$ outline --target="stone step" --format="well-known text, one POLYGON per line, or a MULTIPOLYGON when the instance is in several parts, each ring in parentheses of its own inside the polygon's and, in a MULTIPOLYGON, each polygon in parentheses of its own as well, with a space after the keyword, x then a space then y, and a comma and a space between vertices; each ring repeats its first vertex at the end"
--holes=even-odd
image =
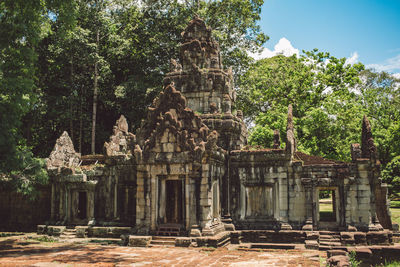
POLYGON ((319 242, 337 242, 341 243, 340 238, 319 238, 319 242))
POLYGON ((319 231, 319 234, 322 235, 340 235, 340 233, 335 231, 319 231))
POLYGON ((177 237, 169 236, 152 236, 152 240, 168 241, 172 241, 175 242, 176 238, 177 237))
POLYGON ((330 235, 319 235, 321 238, 321 236, 324 237, 340 237, 340 235, 338 234, 334 234, 330 235))
POLYGON ((308 249, 314 249, 318 250, 319 248, 319 244, 317 240, 305 240, 305 248, 308 249))
POLYGON ((294 244, 273 243, 251 243, 250 246, 250 248, 255 249, 253 248, 262 249, 295 249, 296 245, 294 244))
POLYGON ((319 250, 324 251, 330 250, 333 248, 331 246, 321 245, 319 245, 319 250))
POLYGON ((341 242, 326 242, 322 241, 321 243, 321 241, 319 242, 320 246, 330 246, 332 247, 337 246, 341 246, 341 242))
POLYGON ((150 245, 154 245, 167 246, 175 246, 175 240, 173 241, 157 240, 151 240, 150 245))
POLYGON ((322 240, 341 240, 340 236, 319 236, 319 239, 322 240))

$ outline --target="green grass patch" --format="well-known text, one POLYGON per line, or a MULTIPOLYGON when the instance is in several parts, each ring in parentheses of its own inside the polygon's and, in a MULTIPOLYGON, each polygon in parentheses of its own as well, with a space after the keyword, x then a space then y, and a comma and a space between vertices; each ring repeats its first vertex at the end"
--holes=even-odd
POLYGON ((6 237, 17 236, 24 235, 24 233, 14 232, 1 232, 0 235, 0 237, 6 237))
POLYGON ((319 203, 319 208, 320 212, 333 212, 333 209, 332 204, 326 203, 319 203))
POLYGON ((43 236, 40 236, 32 238, 30 239, 35 240, 40 242, 44 242, 51 243, 56 242, 59 240, 57 239, 56 239, 50 236, 45 235, 41 235, 43 236))
POLYGON ((390 207, 393 208, 400 208, 400 201, 398 200, 391 200, 390 203, 390 207))
POLYGON ((390 208, 391 215, 392 221, 392 223, 396 223, 400 225, 400 208, 390 208))
POLYGON ((399 267, 400 265, 400 261, 395 261, 393 262, 383 264, 385 265, 381 265, 379 266, 388 267, 399 267))

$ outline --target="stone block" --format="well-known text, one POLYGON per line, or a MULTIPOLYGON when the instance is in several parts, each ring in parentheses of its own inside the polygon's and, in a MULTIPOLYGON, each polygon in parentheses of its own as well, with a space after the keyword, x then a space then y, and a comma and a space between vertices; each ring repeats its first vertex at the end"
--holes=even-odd
POLYGON ((47 226, 45 225, 37 225, 37 234, 42 235, 42 234, 46 234, 47 232, 47 226))
POLYGON ((354 233, 352 232, 341 232, 340 234, 341 242, 345 245, 351 245, 355 244, 355 242, 354 233))
POLYGON ((366 233, 360 232, 354 232, 354 236, 355 244, 366 244, 366 233))
POLYGON ((108 237, 113 238, 118 238, 122 236, 120 235, 127 235, 131 234, 131 227, 109 227, 108 232, 108 237))
POLYGON ((67 226, 48 226, 48 234, 54 236, 59 236, 65 231, 66 227, 67 226))
POLYGON ((306 240, 318 240, 319 238, 319 232, 313 231, 309 232, 306 232, 306 240))
POLYGON ((88 229, 88 236, 91 237, 107 237, 108 235, 108 227, 91 227, 89 228, 88 229))
POLYGON ((88 228, 90 227, 86 226, 77 226, 75 227, 76 231, 76 237, 81 238, 86 238, 88 234, 88 228))
POLYGON ((240 244, 241 236, 241 231, 234 231, 230 232, 231 245, 232 244, 240 244))
POLYGON ((344 255, 342 256, 347 256, 348 253, 346 251, 338 249, 331 249, 333 250, 328 250, 327 253, 327 257, 329 258, 333 256, 344 255))
POLYGON ((189 247, 191 244, 191 238, 187 237, 179 237, 175 239, 175 246, 178 247, 189 247))
POLYGON ((311 249, 318 250, 319 248, 319 244, 317 240, 305 240, 305 248, 307 249, 311 249))
POLYGON ((389 237, 387 232, 385 231, 381 231, 375 232, 368 232, 366 235, 367 242, 369 245, 384 244, 389 244, 389 237))
POLYGON ((148 247, 151 241, 152 237, 150 236, 138 236, 130 235, 128 245, 132 247, 148 247))

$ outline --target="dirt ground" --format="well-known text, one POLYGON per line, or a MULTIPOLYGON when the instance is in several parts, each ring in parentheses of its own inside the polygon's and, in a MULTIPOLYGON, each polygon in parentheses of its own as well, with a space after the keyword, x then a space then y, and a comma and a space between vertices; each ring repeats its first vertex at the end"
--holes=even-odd
POLYGON ((85 242, 68 242, 33 234, 26 234, 18 236, 0 237, 0 266, 42 266, 46 267, 87 266, 244 266, 248 267, 255 266, 319 266, 324 259, 326 253, 309 250, 255 250, 249 251, 241 250, 236 246, 231 245, 227 247, 215 249, 211 248, 187 248, 165 247, 139 248, 110 245, 93 244, 85 242))

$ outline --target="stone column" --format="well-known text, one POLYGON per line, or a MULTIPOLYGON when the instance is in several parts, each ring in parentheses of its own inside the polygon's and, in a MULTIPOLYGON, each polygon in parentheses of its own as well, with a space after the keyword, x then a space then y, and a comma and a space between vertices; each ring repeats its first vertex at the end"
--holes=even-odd
POLYGON ((302 178, 301 180, 305 191, 306 201, 306 207, 305 205, 306 211, 306 220, 305 224, 302 228, 302 230, 309 231, 313 231, 313 227, 314 223, 313 217, 313 190, 312 179, 310 178, 302 178))

